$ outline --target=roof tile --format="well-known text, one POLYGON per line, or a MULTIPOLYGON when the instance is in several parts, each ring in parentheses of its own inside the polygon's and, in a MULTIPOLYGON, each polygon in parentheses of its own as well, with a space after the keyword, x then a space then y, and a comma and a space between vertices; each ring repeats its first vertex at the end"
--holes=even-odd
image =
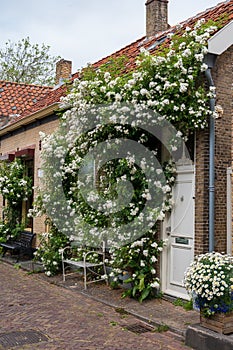
POLYGON ((25 109, 30 105, 34 105, 40 99, 44 98, 51 89, 51 87, 33 85, 4 81, 0 81, 0 117, 9 117, 12 113, 12 109, 18 115, 22 114, 25 109))

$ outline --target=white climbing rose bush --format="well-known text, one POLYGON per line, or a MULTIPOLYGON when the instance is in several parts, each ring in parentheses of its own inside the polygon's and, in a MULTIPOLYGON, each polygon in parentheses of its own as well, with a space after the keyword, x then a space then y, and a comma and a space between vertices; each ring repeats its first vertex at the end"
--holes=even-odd
POLYGON ((54 223, 66 235, 75 234, 75 239, 89 244, 97 239, 107 237, 111 244, 112 259, 111 265, 119 270, 119 254, 115 254, 114 250, 128 249, 128 262, 124 260, 124 268, 133 265, 131 295, 141 300, 154 295, 159 286, 159 280, 152 265, 147 269, 143 269, 146 259, 152 264, 156 262, 150 254, 153 241, 160 247, 155 256, 156 260, 164 244, 157 236, 157 225, 172 208, 171 192, 175 179, 175 170, 174 161, 176 153, 190 134, 207 126, 210 114, 209 99, 215 95, 215 88, 206 89, 204 75, 207 65, 202 62, 207 51, 207 42, 211 35, 217 28, 213 23, 206 23, 200 19, 193 28, 183 28, 179 35, 171 35, 155 56, 143 48, 136 62, 136 69, 125 74, 126 58, 102 66, 96 69, 90 66, 80 71, 79 78, 74 80, 67 95, 61 99, 61 121, 59 130, 51 135, 41 134, 43 150, 42 154, 45 186, 41 193, 43 208, 34 208, 41 213, 45 210, 54 223), (166 164, 156 163, 155 159, 160 159, 161 144, 166 147, 169 158, 166 164), (133 242, 146 242, 149 236, 149 247, 132 249, 133 242), (139 152, 148 149, 144 157, 137 158, 132 150, 139 152), (165 141, 159 137, 163 128, 167 130, 168 137, 165 141), (101 160, 100 154, 105 154, 101 160), (111 156, 105 156, 110 152, 111 156))

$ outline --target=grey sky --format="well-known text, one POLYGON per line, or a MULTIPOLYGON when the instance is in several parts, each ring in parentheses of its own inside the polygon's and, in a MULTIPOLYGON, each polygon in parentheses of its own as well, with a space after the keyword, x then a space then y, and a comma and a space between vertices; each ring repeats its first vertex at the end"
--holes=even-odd
MULTIPOLYGON (((9 39, 14 42, 29 36, 31 43, 44 43, 51 46, 51 54, 60 56, 73 61, 73 72, 90 62, 94 62, 123 47, 137 39, 145 35, 145 4, 146 0, 42 0, 38 1, 34 0, 0 0, 1 15, 0 18, 0 47, 4 47, 7 40, 9 39)), ((169 0, 169 23, 173 25, 217 4, 222 1, 216 0, 169 0)))

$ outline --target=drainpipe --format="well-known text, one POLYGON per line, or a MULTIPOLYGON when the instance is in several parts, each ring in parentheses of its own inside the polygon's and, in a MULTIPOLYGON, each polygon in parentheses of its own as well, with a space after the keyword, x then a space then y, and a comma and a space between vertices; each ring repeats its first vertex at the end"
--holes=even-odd
MULTIPOLYGON (((214 251, 215 241, 214 233, 215 229, 214 225, 215 213, 215 162, 214 158, 215 154, 215 121, 213 115, 211 115, 209 121, 209 252, 214 251)), ((207 54, 204 61, 208 66, 208 68, 205 73, 209 87, 214 86, 213 77, 212 79, 211 70, 214 66, 216 58, 216 55, 211 54, 207 54)), ((213 113, 215 109, 215 98, 210 98, 210 109, 213 113)))

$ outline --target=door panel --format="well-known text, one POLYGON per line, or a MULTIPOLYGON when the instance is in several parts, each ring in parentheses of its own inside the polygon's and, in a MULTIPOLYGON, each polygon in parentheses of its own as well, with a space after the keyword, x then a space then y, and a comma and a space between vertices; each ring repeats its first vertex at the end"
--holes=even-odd
POLYGON ((183 285, 184 273, 186 269, 190 264, 194 256, 194 174, 193 167, 190 166, 185 169, 178 169, 176 183, 173 190, 173 194, 174 206, 170 215, 165 222, 164 237, 168 239, 168 243, 167 248, 163 256, 162 275, 164 280, 163 283, 163 291, 168 294, 187 299, 188 297, 185 289, 183 285))

